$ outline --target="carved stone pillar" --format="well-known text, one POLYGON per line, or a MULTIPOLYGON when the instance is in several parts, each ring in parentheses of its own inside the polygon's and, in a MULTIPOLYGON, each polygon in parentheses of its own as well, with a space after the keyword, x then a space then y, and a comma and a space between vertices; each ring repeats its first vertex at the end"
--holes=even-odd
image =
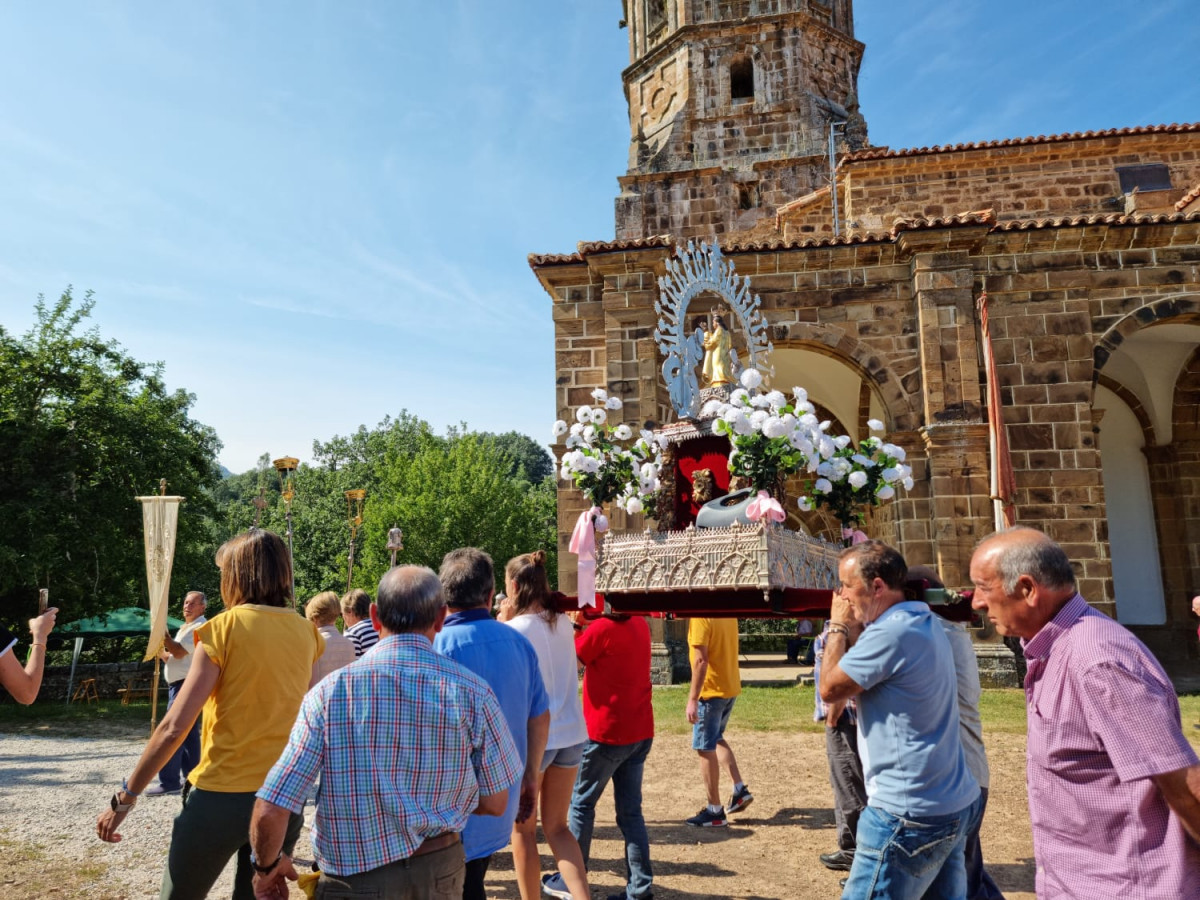
POLYGON ((969 563, 975 544, 984 536, 994 530, 991 502, 989 492, 988 427, 983 424, 948 423, 929 425, 921 430, 927 450, 927 463, 930 473, 932 534, 937 568, 947 585, 962 587, 969 584, 969 563))
POLYGON ((977 423, 982 421, 979 351, 976 330, 974 279, 971 256, 981 245, 987 231, 985 227, 936 231, 904 232, 898 237, 902 252, 911 254, 911 276, 920 334, 921 367, 926 424, 952 421, 977 423))
POLYGON ((993 528, 989 484, 988 429, 983 413, 972 257, 986 237, 987 227, 902 232, 898 240, 903 253, 910 255, 913 294, 920 333, 920 353, 925 425, 920 431, 924 443, 928 484, 929 533, 936 566, 947 585, 958 587, 968 585, 969 559, 975 543, 993 528))
MULTIPOLYGON (((1196 545, 1192 532, 1200 529, 1200 521, 1189 515, 1188 507, 1197 505, 1195 494, 1189 499, 1187 489, 1188 479, 1184 474, 1189 467, 1181 465, 1179 444, 1143 448, 1147 463, 1158 543, 1167 625, 1186 624, 1191 629, 1190 598, 1193 594, 1192 587, 1197 584, 1196 545)), ((1189 457, 1194 461, 1197 453, 1194 447, 1189 457)))

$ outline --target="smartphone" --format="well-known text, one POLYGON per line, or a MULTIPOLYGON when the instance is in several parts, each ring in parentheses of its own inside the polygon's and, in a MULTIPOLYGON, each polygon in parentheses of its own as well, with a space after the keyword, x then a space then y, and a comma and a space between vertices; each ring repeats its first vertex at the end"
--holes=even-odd
POLYGON ((43 614, 47 611, 49 603, 49 593, 48 589, 39 589, 39 605, 38 612, 39 616, 43 614))

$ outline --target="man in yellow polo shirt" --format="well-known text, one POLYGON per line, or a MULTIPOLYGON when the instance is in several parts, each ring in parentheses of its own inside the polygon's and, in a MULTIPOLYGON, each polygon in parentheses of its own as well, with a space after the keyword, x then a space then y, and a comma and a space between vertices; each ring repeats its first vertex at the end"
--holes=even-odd
POLYGON ((745 809, 754 799, 743 781, 732 749, 723 736, 735 699, 741 693, 737 620, 732 618, 692 618, 689 622, 688 639, 692 676, 686 711, 688 720, 693 726, 693 747, 700 756, 700 768, 707 794, 707 805, 696 815, 686 820, 687 824, 698 827, 719 827, 727 825, 727 816, 745 809), (733 792, 727 805, 721 806, 719 780, 723 766, 733 783, 733 792))

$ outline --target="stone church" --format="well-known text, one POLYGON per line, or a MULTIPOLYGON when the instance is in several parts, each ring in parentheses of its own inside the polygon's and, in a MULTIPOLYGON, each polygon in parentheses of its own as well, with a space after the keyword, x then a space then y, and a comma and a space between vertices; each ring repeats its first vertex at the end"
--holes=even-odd
MULTIPOLYGON (((658 281, 677 246, 715 240, 760 297, 771 332, 776 386, 802 385, 842 431, 861 439, 868 418, 881 418, 914 467, 916 489, 878 510, 867 531, 899 547, 911 564, 934 563, 949 585, 966 587, 972 546, 992 529, 985 374, 977 298, 986 291, 1003 414, 1015 469, 1017 522, 1046 530, 1074 559, 1083 596, 1137 632, 1170 668, 1178 670, 1198 654, 1189 598, 1200 591, 1200 124, 1165 125, 906 149, 871 145, 855 91, 864 45, 855 39, 852 0, 623 0, 631 63, 622 75, 630 113, 630 157, 615 204, 615 240, 583 240, 573 254, 531 255, 529 264, 551 299, 556 344, 557 416, 565 419, 600 385, 624 399, 626 422, 660 424, 672 418, 653 337, 658 281)), ((565 548, 584 499, 565 481, 559 491, 561 587, 574 589, 574 558, 565 548)), ((614 529, 642 530, 644 522, 615 512, 614 529)))

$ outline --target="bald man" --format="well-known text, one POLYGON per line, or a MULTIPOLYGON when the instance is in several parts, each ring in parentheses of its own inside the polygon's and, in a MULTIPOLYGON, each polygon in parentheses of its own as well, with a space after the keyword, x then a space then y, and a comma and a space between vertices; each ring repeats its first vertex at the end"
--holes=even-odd
POLYGON ((984 613, 1000 634, 1021 637, 1027 664, 1027 777, 1037 870, 1036 885, 1038 898, 1159 897, 1200 897, 1200 761, 1182 734, 1179 705, 1171 681, 1150 651, 1121 625, 1090 607, 1077 592, 1074 573, 1065 552, 1045 534, 1030 528, 1013 528, 983 539, 970 561, 974 608, 984 613))

